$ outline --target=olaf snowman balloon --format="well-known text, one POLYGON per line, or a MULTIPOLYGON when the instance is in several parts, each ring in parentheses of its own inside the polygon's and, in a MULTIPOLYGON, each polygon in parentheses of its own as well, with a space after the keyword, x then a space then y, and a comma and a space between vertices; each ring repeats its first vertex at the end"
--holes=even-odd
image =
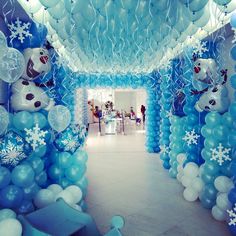
POLYGON ((227 89, 224 85, 220 84, 214 87, 210 88, 207 92, 204 93, 196 103, 195 105, 195 109, 199 112, 208 111, 216 111, 220 113, 222 113, 226 112, 229 106, 230 102, 228 97, 228 93, 227 89))
POLYGON ((21 79, 20 79, 12 85, 11 89, 12 95, 10 100, 11 102, 11 106, 14 111, 22 111, 22 110, 32 112, 42 110, 40 109, 50 110, 51 107, 54 106, 54 101, 48 97, 44 90, 41 88, 36 86, 34 82, 29 81, 21 79))
POLYGON ((47 49, 41 48, 29 48, 25 49, 23 53, 24 55, 26 67, 21 79, 12 84, 11 90, 12 94, 10 101, 11 101, 11 106, 14 111, 21 111, 23 110, 32 112, 41 110, 42 109, 48 110, 54 105, 54 101, 48 97, 45 91, 41 88, 36 85, 32 80, 36 79, 39 76, 50 71, 51 67, 50 57, 47 49))
POLYGON ((215 60, 211 58, 205 59, 200 58, 196 59, 195 57, 194 62, 193 79, 192 83, 194 88, 198 91, 203 90, 209 87, 210 85, 218 83, 217 82, 217 77, 218 79, 217 73, 216 64, 215 60))
POLYGON ((26 48, 23 53, 25 60, 26 67, 22 77, 23 78, 27 80, 33 80, 37 78, 37 77, 46 73, 50 71, 51 69, 51 65, 49 53, 47 49, 41 48, 26 48))

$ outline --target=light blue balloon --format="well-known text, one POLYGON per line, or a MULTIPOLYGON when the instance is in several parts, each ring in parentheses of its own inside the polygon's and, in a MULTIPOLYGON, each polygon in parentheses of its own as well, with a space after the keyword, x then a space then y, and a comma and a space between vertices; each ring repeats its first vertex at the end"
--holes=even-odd
POLYGON ((230 20, 230 23, 233 28, 236 28, 236 13, 232 13, 230 20))
POLYGON ((236 61, 236 45, 235 45, 231 48, 230 52, 231 58, 236 61))
POLYGON ((32 128, 33 124, 33 119, 32 114, 26 111, 23 111, 16 113, 13 118, 13 124, 15 127, 16 128, 20 130, 24 130, 26 128, 32 128))
POLYGON ((0 135, 2 135, 6 130, 8 126, 9 122, 9 114, 6 109, 2 106, 0 106, 0 135))
POLYGON ((66 129, 69 125, 71 121, 71 114, 68 108, 62 105, 58 105, 56 106, 55 106, 51 109, 50 110, 48 114, 48 121, 51 127, 58 132, 61 132, 66 129))

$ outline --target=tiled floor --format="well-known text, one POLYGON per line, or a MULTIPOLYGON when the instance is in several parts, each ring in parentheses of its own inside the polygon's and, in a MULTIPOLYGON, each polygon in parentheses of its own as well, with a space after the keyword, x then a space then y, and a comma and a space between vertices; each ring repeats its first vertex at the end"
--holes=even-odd
POLYGON ((109 135, 105 136, 98 136, 92 127, 87 144, 87 149, 89 156, 87 177, 88 175, 89 185, 87 199, 88 207, 88 211, 95 219, 102 233, 107 232, 109 225, 109 221, 113 215, 119 214, 125 217, 125 226, 122 231, 124 235, 129 236, 196 236, 225 236, 230 235, 225 224, 216 221, 212 218, 209 210, 202 208, 199 202, 190 203, 184 200, 182 196, 183 188, 176 180, 169 178, 168 174, 162 167, 157 154, 149 154, 145 152, 145 134, 140 132, 132 135, 123 136, 121 135, 113 136, 109 135))

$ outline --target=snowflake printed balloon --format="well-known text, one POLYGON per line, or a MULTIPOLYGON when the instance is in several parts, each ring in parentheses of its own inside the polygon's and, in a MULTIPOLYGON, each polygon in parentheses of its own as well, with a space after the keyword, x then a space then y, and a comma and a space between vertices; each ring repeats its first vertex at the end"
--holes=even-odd
POLYGON ((73 153, 80 147, 83 140, 81 136, 81 132, 79 125, 72 124, 74 125, 71 125, 64 131, 59 134, 58 135, 55 140, 54 143, 58 150, 65 152, 66 151, 73 153))
POLYGON ((0 138, 0 164, 4 166, 8 166, 13 167, 17 165, 24 159, 27 157, 26 153, 29 148, 27 144, 25 144, 24 139, 16 133, 13 131, 8 131, 8 133, 2 138, 0 138))

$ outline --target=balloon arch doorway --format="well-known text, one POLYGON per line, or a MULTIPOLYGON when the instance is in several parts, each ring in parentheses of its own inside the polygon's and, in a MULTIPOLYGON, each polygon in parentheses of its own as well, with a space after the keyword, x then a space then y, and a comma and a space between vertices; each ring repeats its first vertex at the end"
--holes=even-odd
MULTIPOLYGON (((156 72, 148 75, 88 75, 80 74, 75 76, 78 78, 74 78, 75 84, 69 86, 70 88, 69 90, 67 86, 66 94, 63 98, 73 96, 75 100, 75 91, 80 88, 89 89, 106 88, 119 89, 119 88, 123 89, 127 88, 136 89, 145 89, 147 96, 146 124, 146 148, 148 152, 153 153, 158 153, 160 150, 159 143, 160 121, 160 107, 159 103, 160 95, 160 74, 156 72)), ((76 115, 75 106, 75 102, 70 104, 70 108, 74 118, 76 115)))

